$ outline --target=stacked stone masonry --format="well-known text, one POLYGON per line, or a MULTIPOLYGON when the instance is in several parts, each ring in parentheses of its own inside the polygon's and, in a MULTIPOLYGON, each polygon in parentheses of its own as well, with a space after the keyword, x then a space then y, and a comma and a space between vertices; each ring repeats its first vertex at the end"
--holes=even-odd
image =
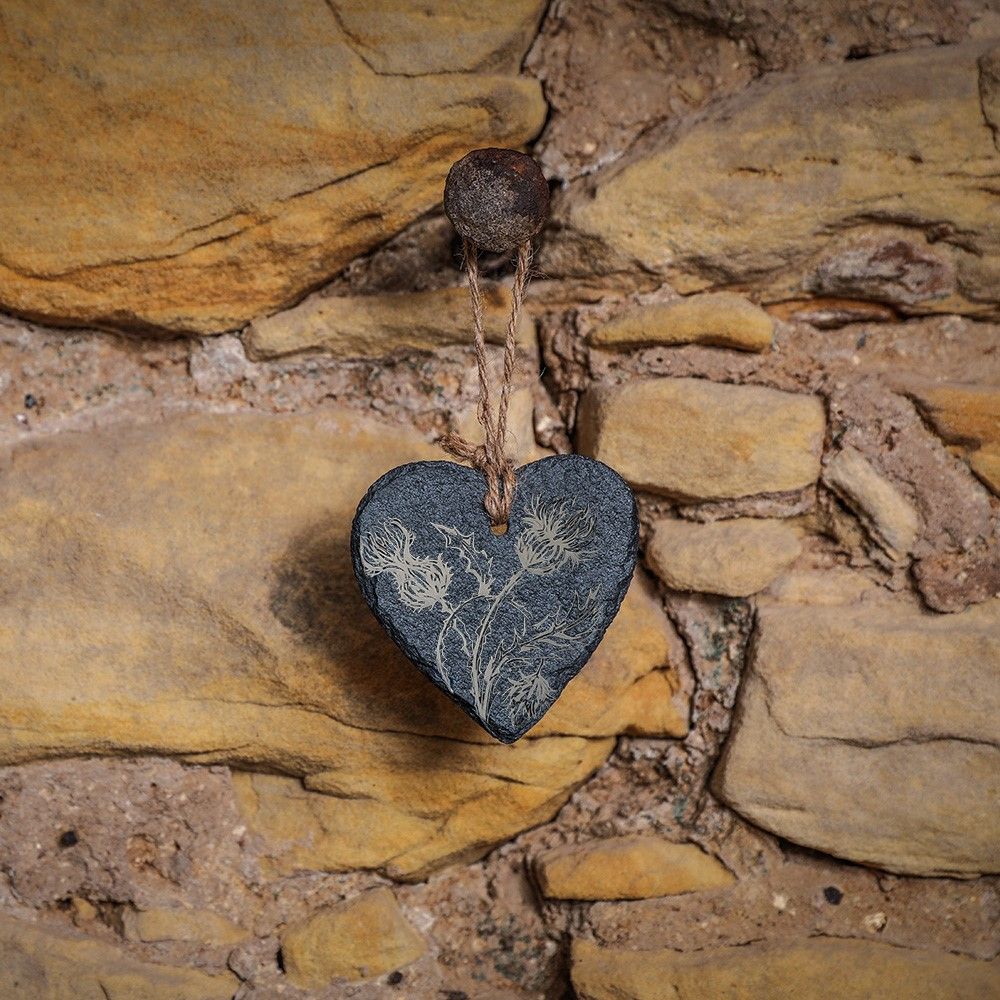
MULTIPOLYGON (((709 0, 393 4, 372 0, 206 6, 11 0, 0 11, 3 140, 0 216, 0 996, 29 1000, 509 1000, 771 997, 969 1000, 1000 996, 1000 6, 985 0, 819 5, 709 0), (592 660, 538 726, 512 747, 492 741, 409 664, 370 617, 353 579, 348 542, 354 507, 374 478, 407 461, 442 458, 442 433, 476 434, 477 385, 460 248, 440 207, 444 175, 461 154, 488 145, 524 147, 541 162, 554 195, 517 341, 510 447, 520 463, 571 449, 611 464, 633 485, 640 510, 642 559, 620 613, 592 660)), ((482 256, 489 357, 499 367, 512 270, 503 256, 482 256)))

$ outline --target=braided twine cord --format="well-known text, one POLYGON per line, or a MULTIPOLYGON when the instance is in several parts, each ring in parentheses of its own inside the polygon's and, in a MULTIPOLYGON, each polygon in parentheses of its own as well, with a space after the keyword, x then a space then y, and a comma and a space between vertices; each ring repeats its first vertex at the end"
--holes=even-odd
POLYGON ((503 367, 498 403, 494 414, 484 328, 484 309, 476 245, 465 239, 463 245, 472 306, 475 351, 479 383, 478 420, 483 429, 484 443, 477 446, 457 433, 449 433, 439 442, 446 451, 459 460, 468 462, 481 471, 486 479, 485 509, 496 534, 505 532, 514 495, 515 477, 513 462, 506 452, 507 425, 516 354, 516 335, 531 263, 531 245, 529 240, 518 245, 515 271, 511 294, 511 307, 504 344, 503 367))

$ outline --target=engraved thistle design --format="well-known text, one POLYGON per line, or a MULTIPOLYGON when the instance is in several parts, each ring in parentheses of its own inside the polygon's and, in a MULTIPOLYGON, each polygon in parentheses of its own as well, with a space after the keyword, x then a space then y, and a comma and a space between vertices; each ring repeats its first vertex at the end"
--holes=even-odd
POLYGON ((487 719, 498 693, 514 722, 535 717, 556 693, 543 671, 547 654, 588 641, 604 620, 604 605, 596 590, 574 594, 566 606, 552 606, 540 617, 518 598, 518 590, 533 581, 581 564, 595 553, 588 545, 596 528, 592 512, 565 499, 545 504, 537 495, 528 502, 514 549, 518 563, 504 582, 495 578, 493 558, 476 544, 474 537, 445 524, 431 524, 445 544, 445 552, 426 556, 414 551, 415 536, 399 519, 390 519, 360 540, 360 559, 367 576, 389 575, 401 603, 414 611, 436 612, 441 618, 435 646, 435 666, 441 682, 452 693, 461 679, 450 674, 448 665, 459 661, 446 653, 457 643, 467 668, 471 696, 479 717, 487 719), (462 586, 453 586, 459 573, 467 577, 462 586), (454 554, 454 566, 445 556, 454 554))

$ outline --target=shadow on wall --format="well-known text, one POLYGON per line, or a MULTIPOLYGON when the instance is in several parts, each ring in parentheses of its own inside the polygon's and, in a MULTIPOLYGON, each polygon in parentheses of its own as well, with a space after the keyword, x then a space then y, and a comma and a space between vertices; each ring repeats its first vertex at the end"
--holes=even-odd
POLYGON ((354 579, 349 538, 340 528, 320 523, 297 534, 275 567, 269 607, 277 620, 316 656, 307 658, 314 665, 311 672, 298 671, 295 678, 304 688, 293 693, 297 699, 328 711, 343 700, 351 704, 351 718, 361 715, 372 718, 372 728, 395 732, 422 733, 481 743, 486 737, 479 728, 410 663, 378 625, 367 606, 354 579), (349 673, 337 664, 358 664, 349 673))

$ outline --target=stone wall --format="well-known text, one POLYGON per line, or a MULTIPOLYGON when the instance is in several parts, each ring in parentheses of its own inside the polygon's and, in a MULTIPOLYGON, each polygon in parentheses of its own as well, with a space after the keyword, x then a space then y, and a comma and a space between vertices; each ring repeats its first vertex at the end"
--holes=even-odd
MULTIPOLYGON (((1000 995, 1000 9, 993 0, 800 4, 739 0, 511 0, 502 4, 319 0, 230 4, 12 0, 0 9, 0 168, 0 996, 29 1000, 325 1000, 349 998, 660 1000, 665 997, 983 998, 1000 995), (614 465, 638 492, 644 563, 605 642, 546 718, 516 746, 494 744, 404 660, 368 615, 352 577, 347 542, 353 510, 370 481, 396 464, 437 456, 443 431, 475 432, 476 385, 459 249, 439 202, 449 163, 474 146, 523 144, 543 163, 555 195, 519 340, 513 440, 519 461, 576 449, 614 465)), ((491 341, 502 335, 510 262, 484 259, 491 341)))

